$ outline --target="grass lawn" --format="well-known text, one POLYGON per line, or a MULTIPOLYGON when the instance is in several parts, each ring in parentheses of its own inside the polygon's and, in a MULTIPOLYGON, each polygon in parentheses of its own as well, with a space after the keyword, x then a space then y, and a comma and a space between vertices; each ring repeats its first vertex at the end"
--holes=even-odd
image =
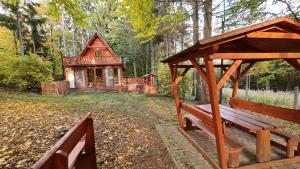
POLYGON ((171 98, 161 97, 148 97, 140 94, 116 93, 74 93, 68 96, 62 97, 46 97, 30 93, 0 92, 0 168, 28 168, 36 161, 73 125, 87 112, 93 112, 95 131, 97 155, 97 159, 99 168, 173 168, 173 163, 161 139, 155 129, 155 124, 160 123, 175 121, 176 117, 174 102, 171 98))

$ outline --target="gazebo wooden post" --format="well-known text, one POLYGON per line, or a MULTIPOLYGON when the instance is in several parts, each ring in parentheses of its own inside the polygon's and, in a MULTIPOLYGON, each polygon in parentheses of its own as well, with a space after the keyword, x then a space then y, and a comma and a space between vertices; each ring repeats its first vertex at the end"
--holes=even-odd
POLYGON ((237 68, 236 73, 236 75, 233 86, 232 98, 237 98, 237 95, 239 83, 240 73, 241 65, 237 68))
POLYGON ((180 106, 180 99, 178 91, 178 84, 180 80, 176 80, 177 75, 176 74, 177 69, 177 65, 174 66, 170 64, 169 65, 171 72, 172 82, 172 86, 173 96, 175 101, 177 114, 180 128, 183 129, 184 127, 184 122, 180 106))
POLYGON ((209 95, 210 99, 213 118, 216 142, 218 153, 219 164, 221 168, 222 169, 227 169, 227 163, 225 147, 223 131, 222 124, 222 122, 220 114, 220 109, 219 105, 217 91, 218 93, 217 86, 215 76, 213 60, 206 58, 205 57, 206 74, 207 72, 208 80, 209 95))

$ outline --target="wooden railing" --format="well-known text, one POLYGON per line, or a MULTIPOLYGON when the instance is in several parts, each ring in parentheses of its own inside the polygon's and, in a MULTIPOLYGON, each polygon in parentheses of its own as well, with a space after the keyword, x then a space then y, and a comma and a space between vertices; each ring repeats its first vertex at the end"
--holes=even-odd
POLYGON ((89 113, 82 119, 65 134, 51 149, 44 154, 40 160, 35 163, 32 167, 32 169, 71 169, 75 167, 77 169, 97 169, 96 156, 94 137, 93 123, 93 119, 91 117, 91 113, 89 113))
POLYGON ((141 84, 145 84, 145 78, 143 77, 136 77, 132 78, 126 78, 127 85, 128 84, 136 84, 134 83, 141 84))

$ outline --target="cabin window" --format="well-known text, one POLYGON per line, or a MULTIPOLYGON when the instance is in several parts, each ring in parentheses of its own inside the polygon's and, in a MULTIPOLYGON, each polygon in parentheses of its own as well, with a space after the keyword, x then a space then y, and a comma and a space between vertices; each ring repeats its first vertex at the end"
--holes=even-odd
POLYGON ((100 50, 96 50, 95 53, 96 58, 97 57, 101 57, 101 53, 100 50))

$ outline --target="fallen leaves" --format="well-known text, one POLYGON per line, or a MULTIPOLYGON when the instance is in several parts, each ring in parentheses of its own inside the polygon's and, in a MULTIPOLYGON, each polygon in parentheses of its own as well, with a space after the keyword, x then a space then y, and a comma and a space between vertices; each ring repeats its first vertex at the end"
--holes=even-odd
POLYGON ((153 101, 153 97, 149 98, 139 95, 111 94, 75 94, 71 96, 63 97, 49 97, 22 95, 7 95, 4 99, 0 92, 0 169, 29 168, 35 162, 61 138, 82 116, 88 112, 93 112, 95 137, 96 141, 97 159, 99 168, 172 168, 173 163, 155 129, 154 124, 160 121, 161 117, 165 120, 170 119, 169 115, 173 110, 163 106, 163 102, 171 101, 166 98, 158 98, 159 102, 153 101))

